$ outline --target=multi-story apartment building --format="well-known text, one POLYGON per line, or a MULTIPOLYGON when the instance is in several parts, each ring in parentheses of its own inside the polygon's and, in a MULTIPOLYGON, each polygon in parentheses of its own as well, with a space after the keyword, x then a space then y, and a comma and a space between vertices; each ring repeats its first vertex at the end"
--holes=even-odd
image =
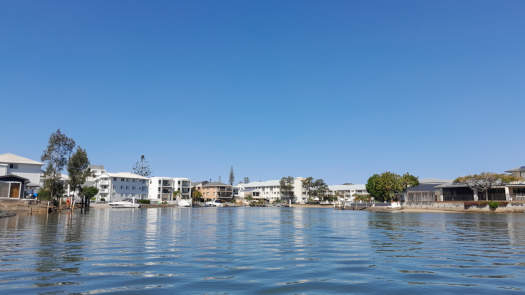
POLYGON ((182 199, 191 199, 191 181, 187 178, 156 177, 149 178, 149 190, 148 199, 154 202, 171 201, 175 200, 179 197, 182 199), (174 195, 177 191, 180 196, 174 195))
POLYGON ((88 186, 94 186, 95 184, 95 180, 102 175, 107 173, 103 165, 90 165, 89 168, 91 172, 91 176, 87 177, 85 185, 88 186))
POLYGON ((119 201, 127 198, 144 199, 148 199, 148 186, 149 178, 127 172, 122 172, 118 173, 105 173, 96 178, 95 184, 99 191, 96 197, 97 202, 103 199, 108 202, 119 201))
POLYGON ((192 189, 201 192, 203 199, 208 200, 215 200, 220 199, 227 200, 231 200, 233 196, 233 189, 231 185, 218 182, 212 182, 204 181, 196 183, 192 186, 192 189))
MULTIPOLYGON (((270 180, 266 181, 254 182, 246 183, 242 183, 238 185, 239 189, 239 197, 242 198, 250 197, 256 199, 263 199, 272 202, 276 200, 282 199, 286 197, 281 191, 280 184, 280 180, 270 180)), ((295 177, 293 183, 293 199, 296 201, 294 202, 303 204, 307 201, 308 197, 305 191, 304 192, 302 181, 305 179, 301 177, 295 177)))
POLYGON ((342 185, 331 185, 328 187, 331 195, 336 196, 339 201, 354 202, 356 195, 369 195, 366 189, 366 184, 344 184, 342 185))

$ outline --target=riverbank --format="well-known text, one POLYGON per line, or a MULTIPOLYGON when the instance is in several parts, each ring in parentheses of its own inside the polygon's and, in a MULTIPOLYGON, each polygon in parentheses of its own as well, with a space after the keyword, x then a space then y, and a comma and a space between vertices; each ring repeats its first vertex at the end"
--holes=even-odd
POLYGON ((488 205, 481 207, 472 206, 467 208, 463 207, 448 207, 450 208, 442 207, 407 207, 403 206, 399 208, 377 207, 370 207, 366 209, 366 211, 377 212, 410 213, 525 213, 525 206, 509 206, 499 207, 492 210, 488 205))

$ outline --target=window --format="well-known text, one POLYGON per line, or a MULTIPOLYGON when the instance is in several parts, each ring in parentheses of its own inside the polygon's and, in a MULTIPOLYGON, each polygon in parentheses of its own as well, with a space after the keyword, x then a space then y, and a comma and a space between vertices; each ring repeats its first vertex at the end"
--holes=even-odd
POLYGON ((126 190, 130 189, 128 188, 130 187, 126 186, 126 190))
POLYGON ((132 190, 135 190, 135 186, 134 187, 133 185, 132 190))
POLYGON ((16 164, 9 164, 9 168, 12 169, 18 169, 18 165, 16 164))
POLYGON ((122 184, 120 187, 121 191, 123 188, 122 184))
POLYGON ((113 178, 113 181, 117 181, 117 178, 113 178))
POLYGON ((121 181, 124 182, 126 180, 123 178, 121 178, 121 181))

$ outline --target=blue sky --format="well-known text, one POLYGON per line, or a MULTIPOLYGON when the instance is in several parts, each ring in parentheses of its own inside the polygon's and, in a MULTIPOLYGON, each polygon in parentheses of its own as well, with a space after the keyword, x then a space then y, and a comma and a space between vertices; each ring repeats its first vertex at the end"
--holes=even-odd
POLYGON ((389 170, 400 173, 408 171, 422 178, 448 178, 484 171, 499 172, 525 163, 525 2, 520 1, 84 1, 16 1, 0 2, 0 91, 2 135, 0 139, 0 153, 12 152, 38 160, 51 132, 60 128, 87 150, 92 163, 103 164, 109 171, 128 171, 142 153, 149 161, 156 176, 186 176, 196 180, 221 177, 226 180, 230 166, 234 166, 237 181, 246 175, 252 180, 276 179, 286 175, 322 177, 330 184, 347 182, 362 183, 373 173, 389 170))

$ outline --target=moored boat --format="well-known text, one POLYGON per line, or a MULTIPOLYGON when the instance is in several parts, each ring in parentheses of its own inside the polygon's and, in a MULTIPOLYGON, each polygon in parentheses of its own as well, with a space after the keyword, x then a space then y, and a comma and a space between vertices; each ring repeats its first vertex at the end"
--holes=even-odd
POLYGON ((109 206, 113 208, 139 208, 140 206, 141 205, 134 200, 136 199, 124 199, 121 201, 117 201, 108 203, 109 206))

